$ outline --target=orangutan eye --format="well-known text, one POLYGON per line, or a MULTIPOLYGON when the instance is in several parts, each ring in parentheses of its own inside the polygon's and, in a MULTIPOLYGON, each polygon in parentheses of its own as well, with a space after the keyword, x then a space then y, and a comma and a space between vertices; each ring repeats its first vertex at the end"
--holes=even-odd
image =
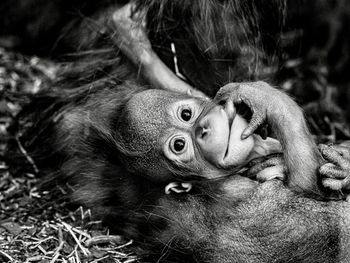
POLYGON ((176 152, 180 152, 184 149, 185 145, 185 141, 182 139, 176 139, 174 142, 174 149, 176 152))
POLYGON ((182 153, 184 151, 186 144, 186 142, 184 138, 177 138, 173 140, 171 146, 172 151, 177 154, 182 153))
POLYGON ((178 163, 182 163, 184 164, 194 160, 195 156, 194 151, 192 140, 189 134, 185 134, 178 132, 180 133, 170 134, 164 145, 163 150, 163 151, 165 155, 169 160, 174 162, 178 164, 178 163))
POLYGON ((188 121, 190 120, 192 116, 192 112, 191 109, 186 109, 188 108, 184 109, 181 111, 181 119, 187 122, 188 121))

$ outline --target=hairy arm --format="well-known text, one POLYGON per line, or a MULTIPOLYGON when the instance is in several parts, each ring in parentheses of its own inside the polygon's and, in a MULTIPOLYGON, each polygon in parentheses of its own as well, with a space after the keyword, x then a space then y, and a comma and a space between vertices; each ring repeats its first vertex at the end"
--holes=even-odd
POLYGON ((195 96, 198 97, 206 97, 206 95, 200 91, 192 87, 184 81, 179 78, 168 66, 164 64, 152 48, 152 46, 146 32, 146 23, 145 14, 139 11, 135 12, 136 7, 135 3, 131 2, 120 8, 119 8, 114 12, 112 20, 112 27, 115 32, 113 36, 113 41, 123 53, 135 66, 139 67, 139 71, 148 82, 155 88, 162 89, 195 96))
POLYGON ((221 88, 215 98, 216 102, 220 102, 229 100, 236 104, 244 103, 250 108, 253 114, 250 122, 247 128, 242 134, 242 140, 248 137, 260 126, 266 122, 270 125, 277 138, 281 143, 283 149, 285 165, 288 171, 287 184, 294 190, 298 192, 310 194, 314 196, 320 196, 322 192, 319 186, 318 171, 322 159, 316 145, 309 132, 301 108, 287 95, 264 82, 253 82, 251 83, 232 83, 221 88))

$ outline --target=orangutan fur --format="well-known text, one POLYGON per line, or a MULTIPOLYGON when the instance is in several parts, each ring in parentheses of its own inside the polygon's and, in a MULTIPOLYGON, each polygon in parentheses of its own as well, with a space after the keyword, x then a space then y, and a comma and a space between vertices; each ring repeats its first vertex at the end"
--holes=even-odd
MULTIPOLYGON (((345 202, 323 202, 310 199, 291 191, 278 181, 272 180, 260 185, 252 192, 247 191, 250 187, 244 180, 239 181, 235 175, 218 180, 198 181, 188 195, 164 194, 164 183, 150 181, 142 175, 128 173, 119 161, 120 156, 114 144, 113 132, 118 115, 128 99, 134 94, 147 88, 147 83, 139 77, 137 68, 128 62, 111 40, 112 31, 109 27, 109 15, 126 1, 100 1, 97 9, 95 1, 69 1, 63 0, 52 2, 33 0, 26 3, 5 0, 0 6, 0 14, 7 14, 12 17, 12 33, 17 32, 31 41, 21 43, 20 35, 14 38, 19 47, 38 45, 38 50, 45 54, 51 49, 55 55, 68 51, 79 52, 70 58, 75 63, 67 63, 57 82, 51 89, 42 91, 18 118, 29 118, 35 122, 21 139, 48 181, 68 183, 73 187, 72 200, 92 209, 95 216, 102 218, 112 231, 133 239, 140 245, 140 254, 146 262, 349 262, 350 230, 349 205, 345 202), (28 15, 26 5, 33 5, 35 12, 28 15), (244 198, 236 200, 237 192, 241 192, 244 198), (50 13, 56 13, 57 17, 46 17, 50 13), (18 9, 25 15, 17 16, 18 9), (21 9, 13 8, 17 4, 21 9), (53 21, 46 24, 41 21, 53 21)), ((277 43, 275 37, 281 24, 273 22, 283 20, 280 16, 285 10, 285 3, 277 0, 266 2, 256 0, 246 5, 237 0, 173 1, 148 0, 138 1, 140 9, 147 10, 149 36, 157 52, 169 67, 173 67, 173 55, 169 50, 170 43, 175 42, 183 74, 191 84, 213 96, 219 87, 229 82, 255 79, 260 76, 258 64, 267 62, 261 58, 265 51, 272 60, 277 43), (266 29, 272 32, 265 35, 266 29)), ((7 26, 1 26, 1 34, 9 34, 7 26)))

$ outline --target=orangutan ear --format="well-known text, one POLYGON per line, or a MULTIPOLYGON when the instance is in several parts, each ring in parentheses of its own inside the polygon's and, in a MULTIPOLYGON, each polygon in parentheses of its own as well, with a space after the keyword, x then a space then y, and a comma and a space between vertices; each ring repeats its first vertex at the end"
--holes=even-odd
POLYGON ((165 186, 165 192, 166 194, 177 193, 177 194, 182 193, 188 192, 192 189, 192 185, 193 184, 189 183, 172 182, 165 186))

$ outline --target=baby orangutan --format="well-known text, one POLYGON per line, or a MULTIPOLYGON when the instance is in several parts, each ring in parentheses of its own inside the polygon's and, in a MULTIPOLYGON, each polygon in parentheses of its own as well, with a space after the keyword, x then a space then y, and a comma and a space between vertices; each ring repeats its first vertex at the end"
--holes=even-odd
MULTIPOLYGON (((156 233, 159 244, 170 244, 165 261, 173 262, 172 253, 178 250, 185 258, 174 262, 261 262, 347 262, 350 258, 347 248, 349 243, 347 236, 350 206, 344 202, 322 202, 307 197, 315 197, 319 200, 327 197, 318 174, 319 167, 324 162, 307 128, 300 108, 285 94, 262 82, 251 83, 230 84, 222 88, 214 100, 217 104, 198 98, 194 98, 158 90, 147 90, 133 96, 126 104, 116 125, 116 141, 124 163, 130 173, 137 173, 156 181, 181 181, 186 183, 168 184, 166 190, 177 192, 189 192, 189 194, 161 196, 157 203, 157 209, 150 212, 155 216, 166 220, 167 228, 156 233), (252 135, 253 131, 266 120, 281 143, 286 174, 286 186, 276 180, 270 180, 262 184, 236 173, 253 158, 269 153, 282 151, 277 142, 265 144, 258 136, 252 135), (233 104, 246 103, 253 113, 249 123, 237 113, 233 104)), ((324 184, 334 189, 338 178, 345 179, 338 183, 338 190, 344 189, 348 181, 349 165, 348 150, 322 146, 321 151, 327 160, 339 165, 324 165, 321 169, 322 174, 332 174, 331 178, 325 179, 324 184)))
MULTIPOLYGON (((247 121, 236 112, 232 101, 219 105, 204 99, 158 90, 147 90, 133 96, 126 104, 116 125, 117 129, 116 135, 118 148, 123 155, 121 159, 130 172, 143 174, 156 181, 168 182, 173 180, 186 181, 196 180, 201 178, 212 179, 223 177, 236 173, 254 158, 276 152, 281 152, 281 147, 277 140, 270 138, 263 140, 257 134, 241 140, 241 134, 247 127, 247 121)), ((254 187, 257 183, 247 178, 237 176, 240 180, 235 193, 243 196, 249 193, 248 188, 254 187)), ((166 187, 167 194, 171 189, 175 192, 189 191, 190 183, 172 183, 166 187)))
MULTIPOLYGON (((252 83, 230 84, 222 88, 213 102, 204 99, 162 90, 145 90, 129 82, 111 89, 101 87, 93 95, 84 97, 79 103, 67 104, 53 115, 36 124, 39 131, 33 145, 40 147, 36 142, 44 143, 48 151, 43 153, 42 166, 49 163, 60 181, 69 182, 73 189, 72 200, 91 208, 94 216, 102 218, 112 231, 133 239, 140 245, 142 258, 148 262, 349 262, 350 256, 348 252, 349 240, 350 205, 345 201, 329 202, 320 201, 325 195, 318 174, 319 166, 324 162, 308 132, 300 108, 286 95, 262 82, 252 83), (282 151, 287 176, 286 183, 279 180, 270 180, 260 183, 239 173, 246 164, 256 157, 282 151), (257 135, 250 135, 255 128, 265 121, 270 125, 281 145, 272 139, 264 141, 257 135), (239 103, 245 103, 253 112, 249 123, 242 117, 239 103), (57 160, 62 160, 58 169, 46 160, 57 160), (182 194, 171 194, 177 191, 189 192, 182 194), (164 193, 165 188, 170 194, 164 193)), ((323 184, 339 190, 346 188, 349 172, 346 152, 324 146, 321 153, 336 165, 322 165, 320 173, 332 175, 323 184)), ((250 170, 250 176, 254 176, 260 171, 253 166, 250 170)), ((262 171, 268 179, 271 170, 266 169, 262 171)))
MULTIPOLYGON (((271 127, 282 146, 286 168, 288 172, 287 183, 290 188, 301 193, 322 197, 319 179, 317 172, 322 160, 318 150, 306 126, 302 112, 295 102, 283 93, 262 82, 252 83, 229 84, 221 89, 215 98, 216 104, 200 98, 194 98, 158 90, 149 90, 136 94, 126 104, 117 123, 117 135, 120 152, 124 154, 123 159, 130 172, 139 172, 156 180, 169 181, 173 178, 186 181, 197 178, 213 179, 235 174, 252 159, 275 152, 281 152, 281 148, 278 142, 270 138, 265 141, 256 135, 250 136, 266 120, 271 127), (247 104, 253 112, 249 125, 243 117, 236 112, 234 104, 247 104)), ((257 183, 247 178, 241 178, 235 193, 249 194, 248 187, 254 189, 257 183)), ((182 185, 183 190, 188 191, 189 184, 182 185)), ((179 188, 174 192, 182 192, 179 188)), ((177 187, 176 183, 170 186, 177 187)))
MULTIPOLYGON (((67 43, 79 43, 75 50, 83 51, 98 50, 96 54, 81 60, 77 67, 68 67, 68 71, 63 77, 64 81, 46 94, 40 94, 34 104, 34 128, 26 135, 25 147, 40 153, 43 159, 36 158, 36 162, 43 172, 47 168, 54 172, 48 178, 71 184, 73 201, 92 209, 92 214, 103 219, 111 231, 132 239, 139 245, 143 262, 206 262, 210 263, 249 262, 350 262, 350 205, 346 202, 324 202, 325 192, 317 175, 319 167, 324 162, 308 131, 300 108, 287 96, 263 82, 230 84, 221 89, 214 102, 189 96, 205 97, 205 95, 178 78, 164 63, 153 50, 144 25, 143 14, 133 11, 133 2, 116 10, 112 7, 105 12, 98 12, 102 22, 101 35, 73 30, 75 42, 68 38, 67 43), (238 173, 249 161, 259 156, 282 151, 286 172, 286 183, 279 180, 269 180, 261 184, 238 173), (265 122, 269 124, 282 147, 273 140, 263 141, 259 136, 251 135, 257 127, 265 122), (242 102, 253 112, 249 124, 240 112, 242 102), (142 90, 139 74, 153 87, 165 90, 142 90), (164 194, 164 188, 169 192, 189 192, 181 195, 164 194), (188 95, 174 94, 174 90, 188 95), (106 25, 113 27, 111 34, 106 25), (132 64, 125 62, 124 55, 132 64)), ((198 6, 201 11, 188 21, 195 26, 188 46, 194 46, 194 58, 183 57, 191 74, 186 74, 190 81, 209 94, 215 93, 217 83, 235 79, 248 67, 236 68, 244 59, 235 60, 231 63, 216 64, 223 51, 233 56, 244 47, 236 36, 236 29, 245 35, 246 16, 241 17, 244 23, 237 23, 232 4, 246 8, 237 1, 207 1, 203 4, 197 1, 136 1, 170 6, 175 2, 171 17, 165 19, 180 25, 189 20, 177 19, 175 15, 192 13, 192 7, 198 6), (202 32, 223 32, 233 45, 220 47, 221 33, 199 49, 202 32), (195 63, 200 55, 217 45, 219 52, 195 63), (211 16, 214 20, 208 24, 199 18, 213 9, 211 16), (217 23, 218 16, 225 18, 222 23, 217 23), (203 23, 203 30, 196 30, 203 23)), ((322 154, 335 165, 322 165, 320 172, 331 176, 324 180, 324 186, 341 191, 349 185, 349 154, 339 149, 321 147, 322 154)), ((269 178, 271 168, 260 171, 253 166, 248 175, 269 178)), ((272 158, 264 164, 273 164, 272 158)), ((165 37, 170 31, 164 30, 165 37)), ((183 43, 181 34, 179 44, 183 43)))

